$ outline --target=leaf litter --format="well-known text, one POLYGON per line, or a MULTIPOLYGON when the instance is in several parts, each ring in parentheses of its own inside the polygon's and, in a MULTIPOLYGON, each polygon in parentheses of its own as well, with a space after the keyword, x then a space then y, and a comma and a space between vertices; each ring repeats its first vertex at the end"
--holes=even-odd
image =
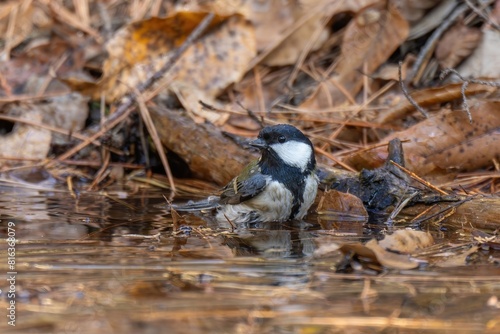
MULTIPOLYGON (((34 197, 61 192, 51 180, 66 185, 71 196, 70 220, 79 227, 72 230, 51 222, 51 215, 24 216, 26 221, 41 220, 21 237, 33 251, 20 252, 26 283, 20 287, 26 301, 18 305, 28 316, 22 326, 26 330, 69 330, 81 327, 77 307, 103 307, 105 315, 85 324, 87 330, 128 332, 146 321, 151 326, 178 328, 189 320, 194 328, 215 328, 200 318, 223 317, 226 327, 238 332, 264 328, 268 332, 291 327, 313 332, 355 324, 361 331, 388 328, 494 332, 499 326, 493 300, 498 250, 498 106, 498 2, 457 4, 453 1, 355 1, 225 1, 180 3, 168 1, 24 1, 1 4, 0 142, 0 187, 22 191, 34 197), (265 124, 293 123, 311 137, 315 145, 324 191, 317 203, 308 222, 317 229, 277 232, 268 227, 246 232, 217 231, 204 216, 164 217, 146 231, 130 229, 130 222, 112 222, 98 215, 96 221, 80 224, 93 214, 92 203, 80 208, 81 198, 109 191, 121 183, 130 194, 160 188, 173 190, 170 195, 196 197, 213 193, 254 156, 241 146, 265 124), (396 199, 381 213, 392 218, 374 223, 372 208, 363 197, 330 189, 337 180, 366 180, 376 171, 397 176, 396 199), (177 303, 206 305, 192 310, 140 307, 132 314, 128 305, 145 296, 173 297, 177 303), (398 137, 405 154, 399 165, 432 183, 417 185, 404 169, 388 167, 388 142, 398 137), (71 236, 101 240, 113 247, 69 241, 66 249, 54 249, 55 258, 43 253, 40 230, 51 236, 51 247, 71 236), (426 120, 400 90, 395 72, 399 60, 405 60, 403 80, 411 98, 430 115, 426 120), (469 304, 479 320, 464 323, 452 313, 457 302, 469 304), (190 37, 210 11, 215 16, 195 39, 190 37), (441 80, 440 71, 455 67, 461 77, 452 74, 441 80), (70 273, 82 279, 77 287, 65 277, 70 273), (409 295, 414 304, 413 315, 404 304, 409 295), (441 305, 424 304, 428 293, 441 305), (124 322, 116 321, 119 310, 130 317, 124 322), (302 266, 318 266, 304 275, 302 266), (434 314, 417 305, 433 305, 434 314), (163 167, 169 179, 156 175, 163 167), (435 193, 435 189, 444 189, 446 195, 435 193), (383 302, 391 293, 395 300, 383 302), (34 180, 40 174, 45 183, 34 180), (469 267, 481 268, 471 274, 469 267), (467 288, 472 282, 478 290, 467 288)), ((145 205, 121 203, 122 191, 111 192, 105 200, 133 211, 145 205)), ((32 209, 50 211, 52 206, 38 205, 32 209)))

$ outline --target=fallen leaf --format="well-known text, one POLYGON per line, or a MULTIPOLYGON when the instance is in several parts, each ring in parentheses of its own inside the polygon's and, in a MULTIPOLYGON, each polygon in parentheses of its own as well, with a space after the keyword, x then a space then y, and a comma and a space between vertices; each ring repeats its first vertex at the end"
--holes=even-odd
POLYGON ((310 96, 300 107, 317 110, 331 107, 331 101, 334 101, 334 105, 339 105, 347 100, 346 94, 353 98, 362 87, 364 76, 372 74, 381 65, 385 62, 407 37, 409 29, 407 22, 394 6, 385 7, 379 6, 373 6, 361 10, 349 23, 344 34, 343 39, 340 59, 336 68, 338 73, 325 81, 326 85, 319 85, 317 91, 310 96), (321 93, 324 88, 329 89, 326 98, 321 93))
MULTIPOLYGON (((387 141, 398 137, 403 143, 406 167, 421 176, 437 173, 441 174, 443 170, 454 171, 467 171, 487 166, 492 164, 492 160, 500 156, 500 146, 496 144, 500 139, 500 134, 497 129, 500 125, 500 102, 492 101, 469 100, 473 121, 470 125, 467 114, 463 111, 455 111, 447 110, 439 113, 405 130, 393 133, 382 140, 387 141)), ((380 165, 384 162, 387 156, 386 147, 377 147, 377 148, 354 155, 346 159, 346 163, 357 168, 367 168, 380 165)))
POLYGON ((186 111, 192 114, 191 118, 199 123, 204 122, 205 120, 216 125, 221 125, 225 123, 229 117, 229 114, 224 112, 208 110, 202 106, 201 101, 219 110, 224 109, 223 105, 212 97, 207 95, 204 91, 192 86, 188 86, 181 82, 173 82, 170 86, 170 88, 175 94, 186 111))
MULTIPOLYGON (((204 17, 206 13, 186 12, 180 12, 166 18, 154 18, 134 23, 117 32, 107 46, 109 56, 104 65, 104 76, 102 80, 102 88, 108 101, 114 101, 129 91, 129 86, 135 87, 157 71, 167 62, 175 51, 204 17)), ((246 71, 247 64, 255 55, 255 41, 253 27, 239 15, 235 15, 226 19, 217 15, 211 25, 212 30, 191 46, 168 73, 171 78, 187 86, 192 86, 203 91, 209 96, 214 97, 220 93, 230 84, 241 79, 246 71)))
MULTIPOLYGON (((315 35, 318 35, 309 51, 314 51, 320 48, 329 36, 329 32, 322 22, 322 18, 325 14, 325 10, 322 10, 308 20, 299 28, 286 38, 263 60, 263 64, 270 66, 280 66, 294 64, 315 35)), ((276 27, 276 17, 283 17, 283 15, 276 15, 276 10, 282 13, 286 7, 288 11, 286 15, 292 24, 313 10, 319 5, 326 7, 328 1, 322 0, 310 0, 300 4, 290 1, 285 7, 283 3, 270 1, 273 5, 273 11, 266 11, 267 24, 265 32, 262 28, 262 36, 273 35, 272 31, 279 31, 276 27)), ((279 35, 273 38, 280 39, 279 35)), ((282 24, 282 27, 286 25, 282 24)), ((261 27, 262 25, 256 25, 261 27)))
POLYGON ((399 254, 389 251, 384 248, 378 243, 376 239, 371 239, 373 240, 368 241, 365 246, 372 251, 373 251, 377 259, 380 264, 387 268, 394 269, 401 269, 401 270, 418 268, 419 262, 411 259, 410 255, 406 254, 399 254))
POLYGON ((376 239, 372 239, 364 245, 359 243, 344 244, 339 249, 346 255, 354 255, 364 265, 380 265, 389 269, 399 269, 404 270, 417 268, 420 264, 417 262, 412 260, 409 255, 399 254, 387 251, 378 244, 376 239))
POLYGON ((341 245, 340 250, 345 254, 353 253, 362 260, 378 263, 386 268, 404 270, 417 268, 421 262, 411 258, 410 253, 429 247, 433 244, 433 238, 429 233, 425 232, 411 230, 399 230, 390 235, 385 236, 383 240, 379 241, 372 239, 363 245, 359 243, 347 244, 341 245))
POLYGON ((470 255, 478 251, 478 246, 472 246, 467 250, 461 253, 452 255, 448 257, 444 260, 436 263, 434 264, 438 267, 457 267, 466 265, 467 259, 470 255))
MULTIPOLYGON (((35 159, 40 160, 45 158, 49 152, 51 140, 51 131, 36 126, 26 125, 18 122, 14 127, 11 133, 0 136, 0 141, 2 144, 2 148, 0 151, 0 157, 12 159, 35 159)), ((43 116, 42 111, 30 109, 18 117, 34 122, 41 123, 43 116)))
POLYGON ((484 30, 482 39, 472 54, 457 70, 463 77, 484 78, 491 78, 497 80, 500 78, 500 62, 497 60, 500 59, 500 32, 494 28, 484 30))
POLYGON ((467 26, 461 21, 447 31, 440 40, 435 51, 435 56, 441 68, 455 68, 460 62, 471 54, 475 50, 481 39, 482 33, 478 28, 472 28, 467 26))
POLYGON ((360 257, 373 262, 378 262, 376 255, 371 249, 360 243, 347 243, 342 245, 341 245, 339 249, 345 254, 353 253, 360 257))
MULTIPOLYGON (((41 123, 64 130, 71 132, 79 131, 83 129, 89 113, 88 106, 89 98, 76 93, 47 98, 45 102, 32 103, 28 104, 12 104, 6 107, 7 113, 12 116, 16 116, 20 117, 34 109, 38 111, 42 116, 41 123)), ((65 145, 71 140, 70 136, 54 133, 52 136, 52 144, 65 145)))
POLYGON ((340 192, 336 190, 329 190, 324 192, 321 198, 316 210, 321 219, 331 219, 341 221, 357 221, 366 222, 368 219, 368 215, 361 199, 351 194, 340 192))
POLYGON ((422 249, 430 246, 434 244, 433 236, 428 232, 419 231, 408 229, 398 230, 393 233, 394 234, 387 235, 381 240, 377 243, 386 250, 396 251, 402 253, 410 254, 422 249))

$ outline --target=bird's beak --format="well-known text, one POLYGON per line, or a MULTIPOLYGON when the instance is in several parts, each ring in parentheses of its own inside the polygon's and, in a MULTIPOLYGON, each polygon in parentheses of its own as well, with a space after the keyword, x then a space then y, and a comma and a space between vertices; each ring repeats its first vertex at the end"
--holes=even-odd
POLYGON ((259 138, 257 139, 252 141, 248 144, 250 145, 257 148, 262 149, 266 149, 268 146, 265 141, 259 138))

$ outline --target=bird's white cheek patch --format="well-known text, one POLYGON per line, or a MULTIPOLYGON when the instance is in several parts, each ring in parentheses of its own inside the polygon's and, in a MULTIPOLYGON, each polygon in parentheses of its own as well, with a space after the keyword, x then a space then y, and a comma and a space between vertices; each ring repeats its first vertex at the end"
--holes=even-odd
POLYGON ((285 143, 271 145, 271 147, 277 154, 285 163, 299 168, 304 171, 309 163, 312 152, 311 148, 308 144, 300 142, 294 141, 290 141, 285 143))

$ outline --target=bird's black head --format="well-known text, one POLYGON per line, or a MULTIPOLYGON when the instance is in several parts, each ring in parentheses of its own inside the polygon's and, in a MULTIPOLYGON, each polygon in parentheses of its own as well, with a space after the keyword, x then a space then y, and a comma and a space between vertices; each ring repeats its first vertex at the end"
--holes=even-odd
POLYGON ((272 160, 268 163, 275 164, 283 163, 289 166, 299 168, 302 172, 314 170, 315 166, 314 148, 310 140, 299 130, 293 126, 286 124, 278 124, 280 125, 269 126, 262 129, 259 134, 257 139, 250 144, 263 150, 261 161, 272 160))

